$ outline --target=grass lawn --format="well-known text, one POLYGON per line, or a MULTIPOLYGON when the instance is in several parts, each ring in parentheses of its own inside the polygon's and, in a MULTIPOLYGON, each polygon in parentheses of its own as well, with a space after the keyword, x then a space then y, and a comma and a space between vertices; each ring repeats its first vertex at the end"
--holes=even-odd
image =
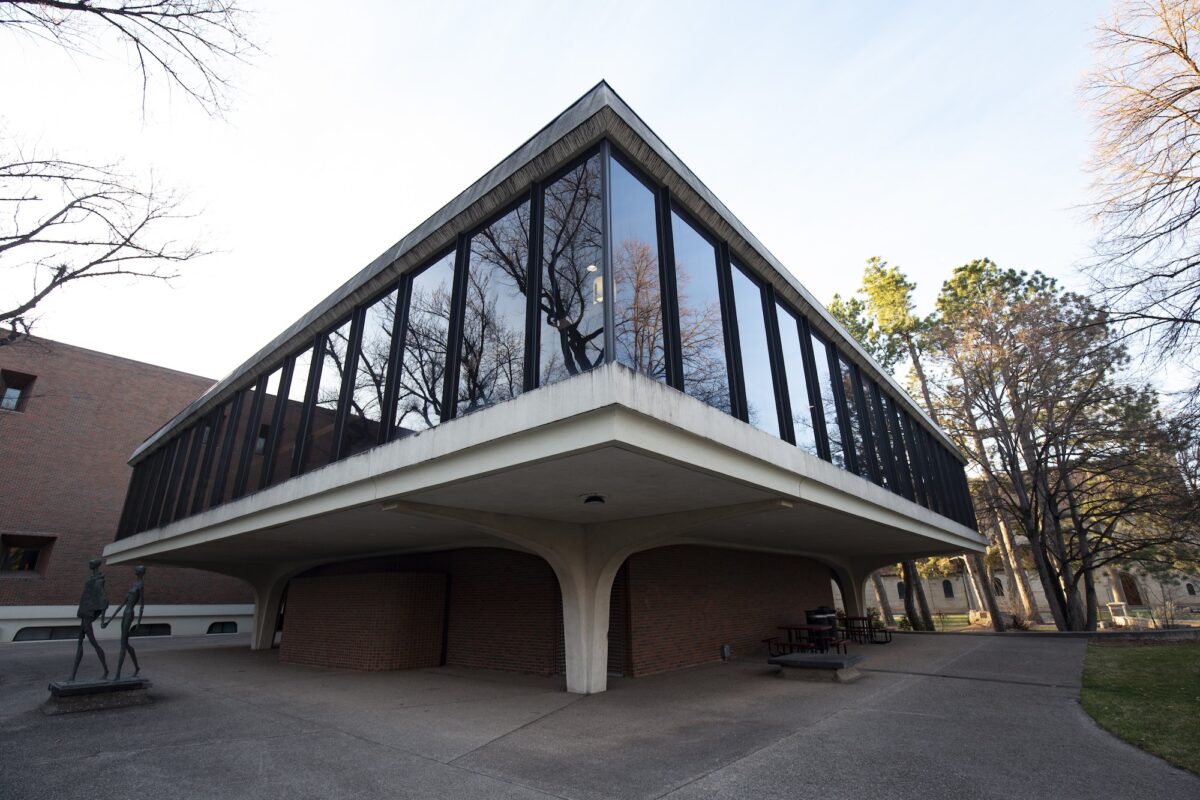
POLYGON ((1200 643, 1168 643, 1149 645, 1105 645, 1094 641, 1089 644, 1085 661, 1081 698, 1084 709, 1103 727, 1121 738, 1178 766, 1200 774, 1200 643))

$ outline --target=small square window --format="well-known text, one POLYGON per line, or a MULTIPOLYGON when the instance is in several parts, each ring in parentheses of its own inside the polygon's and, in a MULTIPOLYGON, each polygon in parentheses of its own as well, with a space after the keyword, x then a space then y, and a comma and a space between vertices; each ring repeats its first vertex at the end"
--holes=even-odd
POLYGON ((26 374, 8 370, 0 370, 0 409, 10 411, 23 412, 27 404, 36 376, 26 374))
POLYGON ((44 572, 54 537, 12 535, 6 534, 0 537, 0 575, 17 573, 40 574, 44 572))

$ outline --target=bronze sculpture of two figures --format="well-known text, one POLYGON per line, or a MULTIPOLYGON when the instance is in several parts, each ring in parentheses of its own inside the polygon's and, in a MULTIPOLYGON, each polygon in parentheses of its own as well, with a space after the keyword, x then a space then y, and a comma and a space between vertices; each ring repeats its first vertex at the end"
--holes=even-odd
POLYGON ((145 567, 139 565, 134 568, 135 580, 122 603, 107 620, 103 618, 108 606, 105 578, 99 570, 102 562, 99 558, 89 562, 91 573, 85 584, 77 613, 80 623, 80 631, 77 642, 77 650, 70 681, 75 680, 83 655, 83 643, 85 636, 94 648, 104 670, 104 678, 108 678, 109 670, 104 652, 95 637, 93 625, 98 618, 101 622, 101 627, 105 629, 116 617, 117 613, 122 613, 121 624, 120 652, 114 681, 119 681, 126 653, 130 656, 135 669, 134 678, 141 672, 135 651, 129 644, 130 632, 134 625, 140 624, 144 610, 144 581, 145 567))

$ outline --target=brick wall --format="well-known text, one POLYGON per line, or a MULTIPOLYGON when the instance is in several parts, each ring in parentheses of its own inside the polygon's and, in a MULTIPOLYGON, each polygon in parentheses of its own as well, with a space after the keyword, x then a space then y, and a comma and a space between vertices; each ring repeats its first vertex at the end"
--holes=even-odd
MULTIPOLYGON (((284 638, 319 638, 324 634, 319 630, 310 630, 292 621, 293 607, 292 591, 298 581, 316 576, 344 576, 351 584, 381 572, 434 573, 447 576, 450 600, 447 623, 446 664, 548 675, 562 672, 563 633, 561 596, 556 576, 546 562, 537 556, 503 549, 473 548, 467 549, 339 563, 318 568, 291 582, 287 601, 284 638)), ((348 644, 352 647, 369 648, 368 644, 348 644)))
POLYGON ((804 620, 804 610, 832 603, 830 568, 805 558, 691 546, 671 546, 635 554, 628 559, 629 635, 629 675, 640 676, 718 660, 720 644, 730 644, 735 657, 766 655, 761 639, 778 634, 777 625, 804 620))
POLYGON ((441 574, 385 573, 304 577, 293 579, 289 585, 280 660, 285 662, 371 671, 437 666, 442 656, 446 579, 441 574))
MULTIPOLYGON (((37 376, 24 412, 0 411, 0 461, 4 466, 4 477, 0 484, 0 534, 56 537, 40 574, 0 574, 0 605, 76 605, 88 573, 87 560, 100 556, 104 546, 113 540, 131 471, 125 462, 136 446, 212 384, 211 380, 43 339, 31 338, 0 348, 0 368, 37 376)), ((146 578, 146 600, 153 604, 250 603, 253 598, 247 585, 238 580, 194 570, 150 566, 146 578)), ((106 567, 110 603, 119 603, 133 580, 131 567, 106 567)))

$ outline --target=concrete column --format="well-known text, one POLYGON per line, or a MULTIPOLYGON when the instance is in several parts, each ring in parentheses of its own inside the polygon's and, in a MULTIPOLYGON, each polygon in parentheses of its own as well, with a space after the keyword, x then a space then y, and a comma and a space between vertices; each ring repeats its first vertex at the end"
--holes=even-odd
POLYGON ((268 572, 249 579, 254 591, 255 604, 251 646, 251 650, 268 650, 273 647, 276 622, 277 622, 283 593, 292 574, 290 570, 286 572, 268 572))
POLYGON ((587 548, 580 548, 585 551, 578 558, 556 567, 562 593, 567 692, 589 694, 606 691, 607 685, 608 635, 610 613, 610 596, 614 577, 620 562, 612 570, 595 563, 606 554, 587 554, 587 548))

